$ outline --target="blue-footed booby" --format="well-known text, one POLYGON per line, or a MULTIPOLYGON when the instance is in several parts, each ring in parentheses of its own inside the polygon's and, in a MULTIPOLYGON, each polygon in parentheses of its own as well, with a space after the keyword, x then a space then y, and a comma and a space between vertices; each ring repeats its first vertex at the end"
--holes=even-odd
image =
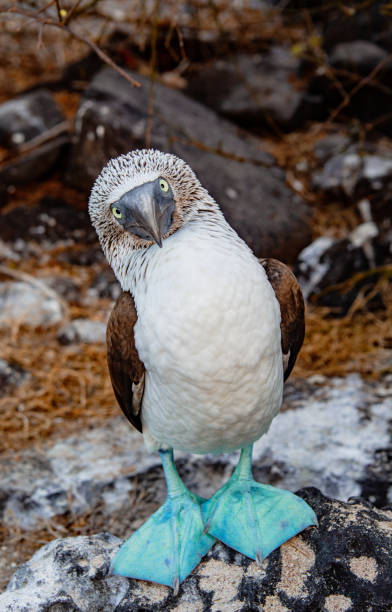
POLYGON ((289 269, 278 260, 257 258, 225 219, 218 205, 185 162, 174 155, 149 149, 133 151, 109 161, 95 181, 89 201, 89 212, 105 255, 123 289, 111 314, 107 329, 107 358, 113 389, 118 402, 129 421, 143 434, 147 449, 160 452, 169 493, 165 504, 121 547, 112 564, 112 572, 121 575, 166 584, 176 589, 209 550, 216 538, 259 563, 273 550, 300 531, 318 522, 314 512, 302 499, 287 491, 257 482, 252 477, 252 446, 268 429, 281 407, 283 384, 293 367, 304 336, 304 302, 298 283, 289 269), (207 501, 188 490, 176 470, 172 454, 175 449, 196 453, 223 453, 241 449, 239 462, 229 481, 207 501))

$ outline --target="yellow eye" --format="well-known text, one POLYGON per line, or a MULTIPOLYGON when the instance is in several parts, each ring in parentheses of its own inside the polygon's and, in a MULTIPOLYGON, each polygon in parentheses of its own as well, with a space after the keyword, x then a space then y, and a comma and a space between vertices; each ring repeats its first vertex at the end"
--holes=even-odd
POLYGON ((169 186, 168 182, 164 179, 160 178, 159 180, 159 184, 162 191, 166 193, 169 191, 169 186))
POLYGON ((120 210, 118 208, 114 207, 112 208, 112 212, 115 217, 115 218, 120 219, 122 218, 122 214, 120 210))

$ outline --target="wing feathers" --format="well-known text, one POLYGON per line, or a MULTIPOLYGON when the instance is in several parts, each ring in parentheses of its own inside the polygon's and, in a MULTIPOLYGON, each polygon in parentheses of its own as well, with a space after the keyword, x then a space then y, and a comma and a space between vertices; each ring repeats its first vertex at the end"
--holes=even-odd
POLYGON ((135 345, 134 332, 134 326, 137 320, 137 314, 133 298, 129 293, 123 292, 118 299, 110 316, 107 327, 107 360, 113 389, 118 403, 126 416, 135 428, 142 432, 142 426, 140 412, 144 388, 144 366, 140 359, 135 345))
POLYGON ((304 301, 300 287, 294 275, 285 264, 275 259, 261 259, 259 260, 265 269, 268 278, 274 290, 280 305, 281 315, 281 337, 283 358, 284 376, 286 381, 294 366, 299 351, 303 342, 305 330, 304 301))

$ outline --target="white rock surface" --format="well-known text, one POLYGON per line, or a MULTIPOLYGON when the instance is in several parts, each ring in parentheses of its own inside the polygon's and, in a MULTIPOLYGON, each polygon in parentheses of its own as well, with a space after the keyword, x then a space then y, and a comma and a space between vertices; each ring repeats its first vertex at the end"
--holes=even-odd
POLYGON ((372 463, 376 450, 391 446, 391 437, 388 429, 392 419, 392 389, 380 387, 380 396, 357 376, 353 374, 341 379, 333 379, 331 386, 315 388, 313 396, 299 402, 298 408, 280 414, 273 422, 267 436, 256 443, 254 453, 255 463, 260 464, 270 460, 271 464, 277 466, 279 486, 293 490, 306 486, 318 486, 324 494, 342 500, 361 495, 361 482, 366 476, 366 469, 372 463))
POLYGON ((319 284, 329 269, 329 261, 322 261, 323 255, 336 243, 336 239, 328 236, 320 236, 309 245, 302 250, 298 257, 297 265, 299 280, 304 297, 306 300, 319 284))
POLYGON ((26 371, 19 365, 15 363, 11 363, 1 358, 0 359, 0 398, 11 393, 14 388, 19 386, 29 378, 30 374, 26 371))
POLYGON ((50 326, 59 323, 62 319, 64 313, 62 303, 54 291, 47 288, 41 283, 32 284, 22 281, 7 281, 0 284, 0 327, 6 327, 20 324, 27 325, 31 327, 45 326, 50 326))
POLYGON ((78 343, 104 343, 106 340, 106 324, 99 321, 95 321, 84 318, 79 318, 73 320, 59 331, 58 336, 59 341, 63 344, 78 343))
MULTIPOLYGON (((325 494, 341 499, 359 495, 378 450, 391 448, 391 441, 388 429, 392 416, 392 392, 387 383, 375 385, 362 381, 358 375, 350 375, 343 379, 312 381, 294 394, 290 402, 294 409, 281 412, 275 419, 267 435, 256 443, 254 451, 255 476, 259 480, 295 491, 306 486, 316 486, 325 494)), ((156 496, 156 502, 160 503, 164 494, 163 478, 158 454, 147 453, 141 435, 130 427, 124 418, 118 417, 107 422, 106 426, 82 431, 79 435, 60 440, 50 447, 8 454, 0 458, 0 510, 3 514, 5 523, 29 529, 39 526, 42 520, 70 511, 79 514, 92 510, 100 503, 108 513, 129 507, 129 493, 143 486, 156 496), (157 478, 162 485, 157 488, 157 478)), ((199 494, 208 497, 228 478, 237 460, 237 454, 199 456, 176 453, 177 464, 186 483, 199 494)))
POLYGON ((100 534, 91 538, 81 536, 62 540, 55 540, 43 547, 32 557, 27 566, 22 566, 22 570, 16 573, 7 588, 7 592, 0 596, 0 607, 1 611, 28 612, 49 610, 56 611, 95 611, 114 610, 128 590, 128 580, 114 575, 105 578, 104 603, 102 597, 102 587, 97 586, 98 580, 107 575, 111 557, 121 544, 121 540, 109 534, 100 534))
POLYGON ((327 612, 386 611, 392 608, 392 541, 390 536, 392 527, 392 514, 361 503, 349 504, 323 497, 316 488, 302 490, 303 496, 316 512, 319 522, 318 526, 310 527, 284 544, 274 552, 258 567, 255 562, 219 543, 214 546, 182 584, 177 596, 169 587, 111 575, 109 570, 111 560, 122 541, 108 533, 54 540, 37 551, 33 557, 16 571, 4 593, 0 597, 0 612, 138 612, 150 610, 157 612, 244 612, 256 610, 271 612, 322 610, 327 612))

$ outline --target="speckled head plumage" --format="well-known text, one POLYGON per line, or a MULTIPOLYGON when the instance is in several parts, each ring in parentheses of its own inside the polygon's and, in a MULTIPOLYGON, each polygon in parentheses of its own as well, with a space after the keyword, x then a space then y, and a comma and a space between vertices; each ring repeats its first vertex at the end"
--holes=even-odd
POLYGON ((112 215, 111 205, 133 189, 162 177, 168 182, 173 193, 175 206, 170 228, 162 238, 166 238, 175 232, 194 216, 198 214, 198 210, 202 208, 218 209, 217 205, 213 199, 202 186, 193 171, 183 160, 172 154, 165 153, 152 149, 133 150, 129 153, 110 160, 95 181, 89 200, 89 211, 92 222, 96 230, 104 252, 110 263, 119 257, 136 250, 146 249, 154 245, 153 241, 142 238, 124 230, 112 215))

